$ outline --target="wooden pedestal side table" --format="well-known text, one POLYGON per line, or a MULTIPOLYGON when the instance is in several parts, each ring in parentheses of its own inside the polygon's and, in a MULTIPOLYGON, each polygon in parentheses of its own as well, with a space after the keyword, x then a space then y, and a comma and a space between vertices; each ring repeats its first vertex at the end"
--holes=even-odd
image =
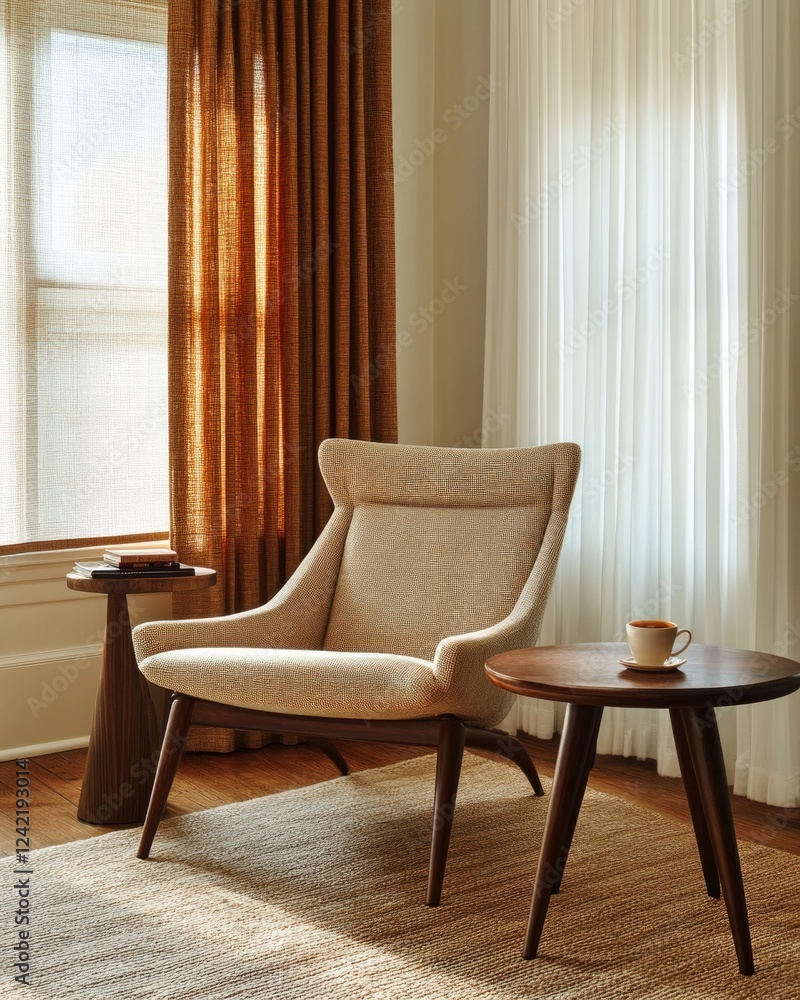
POLYGON ((523 954, 527 960, 536 956, 551 895, 559 891, 595 751, 603 710, 605 706, 627 708, 657 708, 668 709, 708 895, 719 899, 722 890, 732 932, 740 973, 752 976, 754 965, 743 883, 723 757, 714 707, 755 703, 781 697, 800 689, 800 664, 784 658, 756 652, 694 644, 688 647, 684 669, 660 673, 628 670, 617 662, 631 653, 625 643, 600 643, 543 647, 513 651, 491 657, 485 669, 494 684, 518 694, 568 703, 545 825, 523 954))
POLYGON ((67 575, 67 586, 73 590, 107 595, 106 622, 100 679, 84 778, 77 813, 79 820, 87 823, 107 825, 142 823, 145 817, 160 748, 160 733, 149 688, 136 663, 132 642, 127 602, 127 594, 146 594, 203 589, 216 584, 216 571, 196 566, 196 575, 180 577, 131 577, 123 579, 90 579, 73 572, 67 575))

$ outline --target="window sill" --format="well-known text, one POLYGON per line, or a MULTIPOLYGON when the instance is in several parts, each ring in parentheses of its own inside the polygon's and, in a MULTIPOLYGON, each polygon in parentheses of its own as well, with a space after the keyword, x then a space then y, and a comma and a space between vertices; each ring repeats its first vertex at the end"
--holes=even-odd
MULTIPOLYGON (((79 560, 101 559, 106 545, 94 546, 16 554, 0 557, 0 586, 36 580, 40 582, 57 577, 61 578, 72 568, 72 564, 79 560)), ((169 547, 169 539, 155 538, 154 539, 130 544, 124 547, 134 549, 153 547, 169 547)))

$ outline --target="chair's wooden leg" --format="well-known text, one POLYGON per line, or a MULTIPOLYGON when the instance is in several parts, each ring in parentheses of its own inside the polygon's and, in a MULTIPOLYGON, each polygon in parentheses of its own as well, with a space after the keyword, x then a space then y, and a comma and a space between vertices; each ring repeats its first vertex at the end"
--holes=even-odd
POLYGON ((521 769, 527 778, 536 796, 544 796, 544 790, 534 763, 521 741, 511 734, 477 728, 472 726, 467 726, 466 733, 466 747, 470 749, 479 750, 513 762, 521 769))
POLYGON ((719 899, 721 894, 719 877, 714 856, 714 851, 709 832, 685 727, 682 710, 670 709, 670 717, 680 769, 694 829, 705 884, 709 896, 719 899))
POLYGON ((304 737, 308 742, 318 747, 334 764, 342 775, 347 776, 350 772, 349 766, 343 756, 331 740, 320 737, 304 737))
POLYGON ((194 699, 182 696, 174 696, 170 711, 157 769, 137 855, 140 860, 148 858, 153 841, 165 809, 168 797, 183 751, 191 721, 194 699))
POLYGON ((444 717, 440 725, 436 772, 435 799, 427 897, 427 906, 438 906, 440 902, 464 749, 467 728, 456 718, 444 717))

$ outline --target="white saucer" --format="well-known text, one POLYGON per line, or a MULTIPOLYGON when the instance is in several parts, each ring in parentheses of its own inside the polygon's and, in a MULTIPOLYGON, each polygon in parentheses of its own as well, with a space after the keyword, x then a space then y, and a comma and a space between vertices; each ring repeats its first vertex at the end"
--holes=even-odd
POLYGON ((687 662, 686 658, 670 657, 661 665, 647 665, 641 664, 631 658, 625 659, 620 659, 618 662, 629 669, 645 672, 668 672, 679 668, 687 662))

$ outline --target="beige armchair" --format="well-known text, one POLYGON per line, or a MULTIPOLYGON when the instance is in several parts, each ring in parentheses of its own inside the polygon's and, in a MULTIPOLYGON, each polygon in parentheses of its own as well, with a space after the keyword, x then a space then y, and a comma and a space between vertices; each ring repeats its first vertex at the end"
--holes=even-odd
POLYGON ((267 605, 252 611, 214 619, 147 623, 133 630, 138 667, 149 681, 175 692, 138 856, 148 858, 191 723, 300 734, 319 745, 345 774, 348 769, 332 738, 375 740, 437 747, 433 829, 427 897, 428 905, 439 904, 464 747, 514 760, 539 796, 544 793, 535 768, 519 739, 493 729, 510 710, 514 697, 490 683, 483 672, 486 659, 501 651, 534 645, 562 543, 580 462, 578 445, 562 444, 533 448, 482 450, 395 446, 336 439, 323 442, 319 454, 320 467, 336 507, 327 526, 291 579, 267 605))

